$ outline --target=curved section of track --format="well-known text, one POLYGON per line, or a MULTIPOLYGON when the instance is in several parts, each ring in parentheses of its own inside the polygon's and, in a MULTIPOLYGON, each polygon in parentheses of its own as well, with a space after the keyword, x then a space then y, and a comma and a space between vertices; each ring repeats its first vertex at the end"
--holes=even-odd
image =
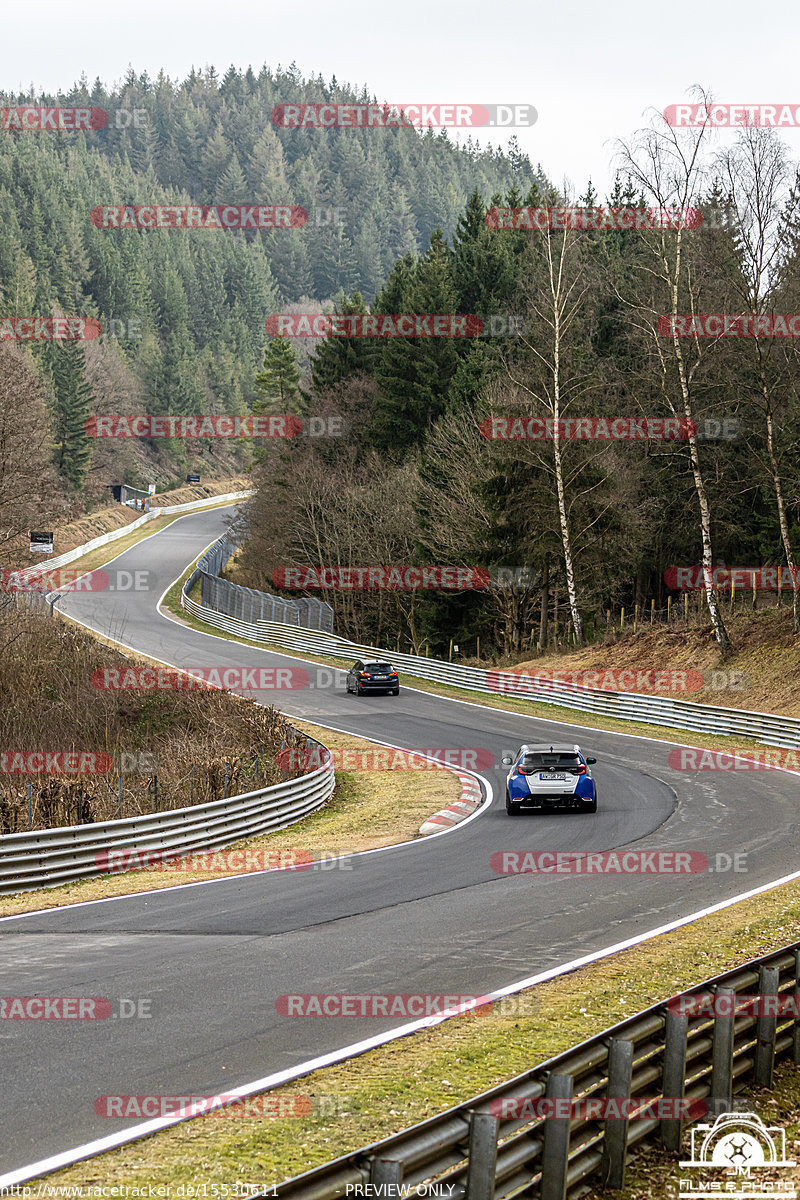
MULTIPOLYGON (((296 1019, 278 1016, 275 998, 284 993, 393 993, 480 994, 567 962, 795 871, 800 779, 773 770, 733 780, 724 773, 683 774, 668 766, 671 744, 508 713, 403 687, 400 697, 355 698, 333 688, 247 693, 290 714, 397 746, 481 748, 499 758, 525 740, 574 739, 597 758, 599 813, 507 817, 503 804, 505 768, 486 772, 496 795, 491 807, 446 835, 345 858, 340 869, 253 875, 0 920, 0 995, 147 997, 152 1018, 93 1022, 17 1021, 0 1024, 4 1083, 0 1093, 0 1174, 134 1123, 96 1117, 93 1101, 103 1094, 209 1095, 279 1071, 399 1024, 385 1018, 296 1019), (490 860, 500 850, 603 851, 634 844, 638 850, 702 850, 714 863, 716 854, 747 854, 747 874, 647 875, 497 875, 490 860)), ((198 632, 157 611, 157 600, 183 568, 223 531, 227 513, 217 510, 183 518, 118 557, 116 567, 149 571, 149 591, 69 596, 60 602, 65 613, 149 657, 186 669, 205 666, 307 666, 301 661, 198 632)))

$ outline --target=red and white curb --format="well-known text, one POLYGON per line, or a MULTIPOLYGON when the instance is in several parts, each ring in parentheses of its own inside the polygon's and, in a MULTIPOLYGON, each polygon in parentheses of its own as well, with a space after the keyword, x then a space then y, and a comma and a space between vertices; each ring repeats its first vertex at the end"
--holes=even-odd
POLYGON ((419 835, 425 835, 443 830, 459 823, 472 814, 478 807, 482 801, 482 793, 479 781, 471 775, 456 771, 462 785, 462 795, 460 800, 453 802, 428 818, 419 830, 419 835))

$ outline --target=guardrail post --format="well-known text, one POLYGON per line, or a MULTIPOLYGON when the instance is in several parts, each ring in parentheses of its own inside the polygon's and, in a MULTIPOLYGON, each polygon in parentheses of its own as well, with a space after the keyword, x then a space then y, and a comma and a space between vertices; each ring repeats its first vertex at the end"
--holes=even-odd
POLYGON ((714 1116, 726 1111, 730 1111, 732 1100, 734 1033, 735 992, 732 988, 720 987, 715 990, 714 999, 715 1008, 719 1006, 714 1022, 710 1106, 714 1116))
MULTIPOLYGON (((793 1029, 793 1042, 792 1053, 793 1061, 797 1063, 800 1062, 800 1015, 799 1013, 794 1022, 793 1029)), ((800 994, 800 949, 796 949, 794 955, 795 968, 794 971, 794 993, 796 997, 800 994)))
MULTIPOLYGON (((570 1145, 571 1122, 569 1118, 553 1118, 545 1118, 544 1127, 542 1157, 542 1173, 540 1189, 540 1200, 565 1200, 566 1196, 569 1151, 570 1145)), ((545 1096, 549 1099, 573 1098, 573 1079, 572 1075, 551 1074, 547 1081, 545 1096)))
POLYGON ((762 966, 759 972, 759 985, 760 1007, 768 1010, 757 1015, 756 1034, 757 1038, 754 1069, 754 1081, 757 1086, 771 1088, 773 1074, 777 1025, 777 1000, 779 984, 779 969, 762 966), (775 997, 774 1001, 764 1004, 763 997, 775 997))
MULTIPOLYGON (((688 1021, 687 1015, 673 1011, 668 1008, 666 1013, 665 1044, 662 1085, 663 1099, 679 1101, 684 1098, 686 1067, 686 1056, 688 1021)), ((683 1124, 680 1118, 662 1120, 659 1133, 663 1144, 668 1150, 679 1151, 683 1124)))
POLYGON ((379 1158, 372 1159, 370 1178, 370 1184, 375 1185, 377 1189, 373 1194, 377 1196, 384 1197, 388 1200, 395 1200, 399 1195, 402 1178, 402 1162, 398 1160, 379 1158))
MULTIPOLYGON (((627 1118, 607 1117, 604 1123, 604 1131, 601 1173, 604 1186, 619 1189, 624 1186, 629 1122, 627 1118)), ((630 1098, 634 1043, 623 1039, 612 1039, 609 1048, 607 1098, 630 1098)))
POLYGON ((465 1200, 492 1200, 494 1194, 499 1120, 491 1113, 472 1110, 469 1115, 470 1123, 468 1158, 468 1169, 465 1200))

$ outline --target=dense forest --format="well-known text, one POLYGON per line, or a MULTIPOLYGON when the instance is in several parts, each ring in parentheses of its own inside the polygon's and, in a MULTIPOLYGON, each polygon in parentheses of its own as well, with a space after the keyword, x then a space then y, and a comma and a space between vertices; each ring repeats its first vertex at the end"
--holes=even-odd
POLYGON ((608 607, 666 603, 671 566, 701 564, 710 632, 724 653, 729 639, 711 569, 719 564, 785 566, 798 629, 795 549, 799 519, 797 339, 772 317, 799 311, 797 168, 774 130, 747 128, 725 149, 705 130, 674 130, 659 117, 620 149, 614 194, 600 199, 588 181, 580 198, 562 192, 511 143, 506 153, 414 129, 282 129, 271 123, 274 106, 304 100, 363 102, 373 98, 335 82, 264 70, 193 73, 181 83, 130 74, 115 92, 83 81, 66 97, 2 96, 0 104, 86 105, 109 113, 107 127, 76 132, 0 132, 0 321, 28 316, 97 318, 105 332, 93 341, 0 343, 0 505, 4 566, 16 561, 26 527, 106 501, 109 482, 169 485, 187 468, 224 476, 251 467, 258 490, 242 519, 238 580, 274 591, 277 570, 289 565, 464 564, 508 569, 505 585, 458 591, 328 591, 340 633, 380 642, 402 631, 408 645, 440 652, 452 638, 513 654, 536 638, 545 646, 559 621, 580 644, 608 607), (87 438, 87 419, 115 413, 234 415, 292 413, 328 434, 276 440, 87 438), (225 230, 99 228, 90 215, 97 205, 300 205, 309 220, 294 228, 225 230), (514 420, 618 419, 672 421, 679 437, 525 437, 514 420), (464 314, 471 336, 358 336, 362 318, 379 314, 464 314), (281 315, 324 312, 341 317, 330 336, 271 336, 281 315), (652 214, 629 223, 564 220, 563 206, 652 214), (691 320, 699 313, 754 317, 751 332, 691 320))
POLYGON ((313 94, 318 100, 345 102, 373 99, 335 82, 265 68, 258 72, 194 72, 181 83, 130 73, 116 91, 84 80, 63 97, 0 94, 0 108, 27 105, 86 106, 108 114, 106 127, 75 132, 19 131, 7 115, 0 130, 0 319, 64 314, 98 318, 105 333, 96 341, 31 346, 48 407, 55 468, 72 501, 107 499, 109 481, 164 486, 178 481, 190 455, 201 456, 205 475, 239 470, 245 457, 232 443, 91 444, 83 435, 86 416, 105 413, 248 413, 259 395, 254 385, 266 341, 265 318, 292 305, 317 311, 342 292, 374 297, 399 256, 422 251, 437 228, 452 234, 467 195, 476 186, 487 194, 530 183, 538 176, 525 155, 452 142, 447 134, 410 128, 318 130, 276 128, 270 117, 274 106, 313 94), (301 205, 309 215, 303 227, 244 231, 97 229, 90 214, 99 205, 178 204, 301 205))

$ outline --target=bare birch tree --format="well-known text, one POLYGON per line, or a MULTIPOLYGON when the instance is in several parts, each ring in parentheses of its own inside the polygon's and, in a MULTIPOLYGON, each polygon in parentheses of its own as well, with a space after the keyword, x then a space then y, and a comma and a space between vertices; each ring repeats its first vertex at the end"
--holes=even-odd
POLYGON ((578 250, 578 234, 573 228, 555 233, 549 226, 541 232, 541 256, 538 270, 534 269, 525 291, 532 332, 523 336, 521 341, 525 351, 528 369, 524 369, 520 357, 505 365, 509 379, 545 419, 551 421, 554 435, 549 441, 552 457, 552 471, 571 622, 576 645, 584 641, 582 620, 578 600, 573 543, 571 534, 565 480, 564 454, 558 431, 570 403, 588 390, 589 378, 571 370, 565 355, 572 327, 582 310, 590 285, 581 263, 578 250))
MULTIPOLYGON (((687 230, 679 215, 698 205, 707 183, 707 167, 703 156, 708 138, 708 123, 693 130, 679 130, 669 125, 662 114, 654 114, 652 127, 639 131, 632 144, 618 143, 622 168, 639 191, 662 213, 678 213, 678 220, 666 220, 663 228, 641 233, 646 253, 640 296, 632 305, 629 297, 619 297, 630 306, 637 327, 649 337, 658 365, 661 397, 672 414, 684 420, 690 467, 699 510, 704 592, 714 634, 723 658, 731 649, 713 579, 712 513, 701 463, 696 424, 695 378, 707 352, 700 338, 692 338, 688 344, 680 337, 676 316, 696 313, 700 280, 694 268, 691 238, 698 236, 687 230), (659 319, 669 317, 671 337, 665 339, 659 331, 659 319)), ((705 93, 698 92, 700 104, 711 103, 705 93)))

